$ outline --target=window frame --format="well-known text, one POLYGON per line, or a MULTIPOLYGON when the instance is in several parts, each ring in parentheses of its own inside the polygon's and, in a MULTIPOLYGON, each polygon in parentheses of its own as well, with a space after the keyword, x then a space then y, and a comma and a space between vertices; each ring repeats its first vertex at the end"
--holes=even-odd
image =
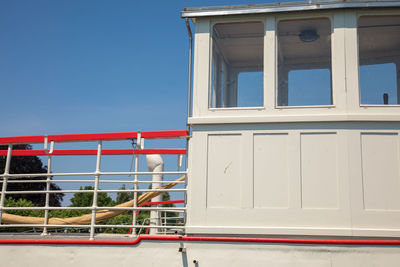
POLYGON ((266 41, 265 43, 266 35, 266 16, 265 15, 261 16, 255 16, 243 18, 243 17, 216 18, 210 20, 209 33, 209 68, 208 91, 207 110, 212 112, 219 111, 242 111, 247 110, 252 111, 262 111, 266 109, 265 97, 266 91, 266 75, 265 71, 266 57, 265 53, 266 51, 266 41), (263 49, 263 71, 262 69, 263 77, 263 86, 262 90, 263 94, 263 106, 238 107, 211 107, 212 100, 213 72, 213 37, 212 39, 213 29, 214 25, 219 24, 244 23, 248 23, 250 22, 261 22, 264 26, 263 49))
MULTIPOLYGON (((400 16, 400 10, 393 10, 383 9, 385 10, 371 11, 358 11, 356 15, 356 44, 357 68, 357 78, 356 76, 357 83, 358 103, 358 107, 367 109, 370 108, 396 108, 400 107, 400 103, 396 104, 362 104, 361 93, 360 67, 360 55, 358 29, 359 21, 361 17, 373 17, 396 16, 400 16)), ((398 84, 399 78, 397 76, 397 94, 400 94, 400 84, 398 84)), ((399 64, 400 66, 400 59, 399 64)))
POLYGON ((305 122, 360 121, 380 120, 385 121, 398 121, 399 107, 395 105, 360 105, 359 79, 357 24, 357 17, 365 15, 369 16, 400 15, 400 8, 396 10, 384 9, 363 10, 365 9, 330 10, 260 14, 213 17, 199 18, 196 23, 194 62, 193 113, 188 122, 193 124, 244 123, 305 122), (278 22, 282 20, 309 19, 314 18, 328 18, 331 23, 332 89, 332 105, 290 106, 277 106, 277 30, 278 22), (264 46, 264 92, 263 107, 238 107, 214 108, 210 107, 212 75, 212 27, 218 23, 251 22, 263 22, 265 31, 264 46))
POLYGON ((274 109, 278 110, 293 109, 314 109, 318 108, 327 109, 333 109, 337 107, 335 94, 336 95, 334 79, 335 79, 334 64, 333 60, 335 51, 334 44, 334 38, 335 33, 334 22, 334 17, 333 13, 329 12, 329 13, 322 12, 322 13, 313 14, 295 15, 291 16, 286 14, 276 17, 275 32, 275 72, 274 101, 274 109), (279 77, 278 68, 278 55, 279 51, 278 38, 278 26, 281 21, 306 20, 309 19, 328 19, 330 23, 331 39, 331 48, 330 46, 331 54, 331 96, 332 104, 326 105, 304 105, 282 106, 278 105, 278 81, 279 77))

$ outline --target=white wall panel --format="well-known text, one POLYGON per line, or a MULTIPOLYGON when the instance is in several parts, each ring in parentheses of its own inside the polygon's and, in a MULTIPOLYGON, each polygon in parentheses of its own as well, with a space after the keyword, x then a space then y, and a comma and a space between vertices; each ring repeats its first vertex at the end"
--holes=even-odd
POLYGON ((217 127, 213 125, 194 127, 191 142, 191 165, 189 169, 189 206, 187 232, 195 234, 247 234, 369 236, 400 236, 400 125, 381 123, 339 123, 335 124, 319 123, 302 124, 281 123, 275 124, 224 125, 217 127))
POLYGON ((361 135, 362 170, 363 186, 364 208, 367 210, 377 210, 400 211, 400 184, 399 161, 399 137, 397 134, 385 133, 365 133, 361 135))
POLYGON ((254 146, 253 150, 254 156, 254 208, 288 208, 289 197, 288 156, 288 149, 287 144, 288 134, 254 134, 254 146))
POLYGON ((338 209, 338 188, 337 165, 337 138, 336 133, 301 133, 301 175, 302 197, 302 208, 334 209, 338 209))
POLYGON ((208 137, 207 180, 207 208, 225 208, 240 207, 240 195, 241 173, 241 134, 210 134, 208 137))

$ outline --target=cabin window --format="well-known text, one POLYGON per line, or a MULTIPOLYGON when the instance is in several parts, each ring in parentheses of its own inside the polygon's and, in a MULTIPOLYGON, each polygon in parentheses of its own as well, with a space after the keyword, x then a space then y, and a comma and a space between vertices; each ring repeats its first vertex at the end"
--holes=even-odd
POLYGON ((317 19, 287 20, 279 21, 277 35, 278 43, 278 72, 277 95, 277 106, 301 106, 324 105, 332 105, 331 39, 331 24, 329 18, 319 18, 317 19))
POLYGON ((360 94, 361 104, 369 105, 400 104, 400 93, 399 89, 400 77, 400 16, 361 16, 358 21, 359 68, 360 94))
POLYGON ((263 63, 264 38, 264 24, 260 22, 249 22, 245 23, 225 23, 215 24, 212 29, 212 72, 210 100, 210 108, 216 108, 247 107, 261 107, 264 105, 263 100, 263 63))

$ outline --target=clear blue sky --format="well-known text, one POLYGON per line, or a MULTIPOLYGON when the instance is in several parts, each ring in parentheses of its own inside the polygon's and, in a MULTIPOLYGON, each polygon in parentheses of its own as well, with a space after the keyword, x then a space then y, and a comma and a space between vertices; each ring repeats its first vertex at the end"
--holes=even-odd
MULTIPOLYGON (((11 136, 53 134, 185 129, 186 123, 188 39, 184 20, 180 18, 180 11, 189 6, 198 6, 264 3, 269 1, 224 1, 220 0, 186 1, 70 0, 59 1, 53 0, 1 0, 0 5, 0 69, 1 119, 0 136, 11 136)), ((95 157, 56 157, 53 166, 53 171, 60 172, 94 171, 95 165, 95 157)), ((102 171, 129 171, 131 156, 123 157, 103 157, 102 171)), ((168 171, 176 167, 176 156, 166 160, 168 171)), ((59 184, 64 189, 77 187, 73 184, 59 184)), ((141 170, 146 170, 145 161, 141 159, 141 170)), ((183 143, 173 142, 172 146, 184 147, 183 143)), ((132 177, 115 177, 113 178, 132 180, 132 177)), ((67 202, 72 195, 66 195, 67 202)), ((62 144, 55 148, 64 148, 62 144)), ((75 144, 73 148, 82 148, 75 144)), ((95 143, 89 146, 95 148, 95 143)), ((163 144, 158 147, 167 147, 163 144)))
POLYGON ((151 130, 184 129, 186 124, 187 68, 188 39, 184 22, 179 16, 184 7, 195 6, 264 3, 269 1, 179 1, 75 0, 69 1, 39 0, 1 0, 0 5, 0 85, 2 104, 0 136, 13 136, 24 135, 151 130))

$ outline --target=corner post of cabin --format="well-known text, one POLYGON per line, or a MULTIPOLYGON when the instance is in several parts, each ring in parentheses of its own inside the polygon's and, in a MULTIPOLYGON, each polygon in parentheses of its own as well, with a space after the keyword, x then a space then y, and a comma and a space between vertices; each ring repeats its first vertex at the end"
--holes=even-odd
POLYGON ((400 59, 399 57, 396 61, 396 69, 397 85, 397 104, 400 104, 400 59))

